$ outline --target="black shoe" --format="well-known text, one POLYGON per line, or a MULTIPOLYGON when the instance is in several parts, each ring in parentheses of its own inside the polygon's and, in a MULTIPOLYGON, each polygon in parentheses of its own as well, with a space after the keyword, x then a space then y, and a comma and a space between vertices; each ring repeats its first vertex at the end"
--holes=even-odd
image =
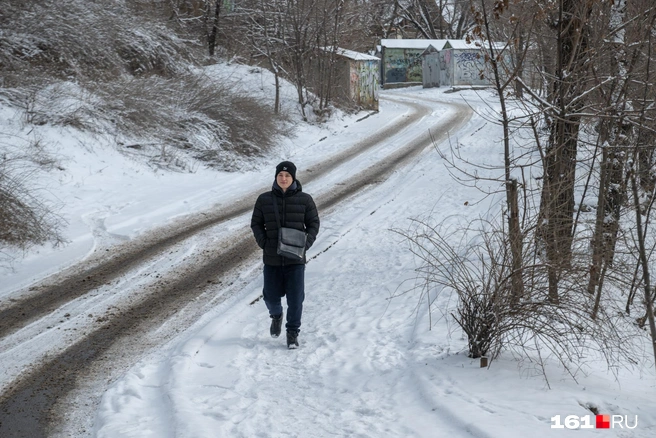
POLYGON ((281 333, 281 329, 283 317, 282 313, 281 315, 277 316, 271 316, 272 322, 271 320, 270 332, 271 336, 275 338, 279 337, 281 333))
POLYGON ((288 349, 294 349, 298 348, 299 345, 298 340, 298 333, 300 333, 296 330, 287 330, 287 343, 288 349))

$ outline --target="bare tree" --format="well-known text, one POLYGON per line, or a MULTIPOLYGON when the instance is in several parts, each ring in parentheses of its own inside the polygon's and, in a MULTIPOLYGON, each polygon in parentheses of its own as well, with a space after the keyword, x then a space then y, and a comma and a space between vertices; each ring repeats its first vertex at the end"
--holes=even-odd
POLYGON ((507 109, 506 96, 508 87, 515 82, 519 69, 512 70, 512 66, 505 64, 505 54, 510 51, 512 41, 506 42, 499 42, 492 30, 491 21, 493 15, 498 20, 505 11, 507 5, 501 2, 494 4, 494 14, 488 13, 486 0, 471 3, 477 25, 471 34, 482 41, 481 45, 484 52, 487 63, 491 66, 492 80, 499 99, 500 107, 500 121, 503 131, 504 181, 506 196, 506 204, 508 227, 508 239, 511 255, 511 283, 512 303, 517 306, 524 295, 524 281, 522 277, 523 251, 523 238, 520 223, 518 179, 512 175, 516 165, 513 163, 510 143, 511 129, 511 118, 507 109))
POLYGON ((207 42, 208 46, 209 56, 214 56, 217 43, 217 37, 219 30, 220 15, 221 9, 222 0, 214 0, 214 11, 212 14, 212 6, 210 1, 206 0, 205 17, 206 23, 211 23, 208 34, 207 38, 207 42))
POLYGON ((358 51, 363 52, 371 51, 381 38, 388 38, 399 24, 398 9, 398 3, 394 1, 384 0, 346 0, 344 4, 345 11, 343 15, 342 30, 342 40, 347 48, 358 51))
MULTIPOLYGON (((645 235, 647 228, 647 222, 643 226, 642 218, 643 212, 648 220, 654 203, 652 195, 652 201, 644 212, 641 204, 639 194, 639 184, 637 181, 636 172, 631 172, 631 186, 633 194, 634 210, 635 214, 638 251, 643 274, 642 278, 642 282, 644 290, 644 303, 646 310, 646 318, 649 324, 652 345, 654 357, 654 363, 656 366, 656 323, 654 313, 654 300, 655 296, 652 290, 651 277, 651 272, 649 266, 649 257, 645 242, 645 235)), ((633 158, 637 158, 636 153, 633 158)))
POLYGON ((280 34, 281 30, 279 24, 284 13, 283 2, 262 0, 251 6, 253 9, 242 9, 243 15, 247 17, 248 22, 245 26, 245 34, 250 43, 250 48, 253 52, 253 56, 257 61, 261 57, 266 58, 266 63, 274 75, 275 87, 274 113, 278 114, 280 111, 280 98, 281 78, 284 72, 283 60, 284 54, 284 46, 281 44, 282 38, 280 34))
POLYGON ((331 103, 334 74, 335 54, 344 33, 343 24, 347 9, 345 0, 287 0, 250 2, 247 10, 245 4, 240 6, 241 17, 249 17, 246 23, 242 24, 240 31, 247 35, 251 45, 249 48, 255 59, 265 58, 267 67, 272 69, 277 78, 283 76, 296 86, 299 108, 304 119, 308 120, 308 104, 315 111, 320 112, 331 103))
POLYGON ((590 0, 579 1, 571 0, 558 0, 554 26, 556 35, 555 41, 556 59, 551 78, 552 84, 548 99, 550 104, 545 113, 550 133, 544 153, 544 164, 543 189, 540 208, 541 217, 539 235, 544 245, 546 257, 548 261, 549 295, 551 301, 556 304, 559 299, 558 286, 563 270, 570 265, 575 201, 574 196, 579 128, 589 79, 590 57, 589 47, 590 21, 594 2, 590 0))
POLYGON ((475 24, 469 8, 469 0, 396 0, 397 12, 402 28, 404 23, 408 23, 415 31, 417 35, 425 39, 463 39, 467 33, 475 24))

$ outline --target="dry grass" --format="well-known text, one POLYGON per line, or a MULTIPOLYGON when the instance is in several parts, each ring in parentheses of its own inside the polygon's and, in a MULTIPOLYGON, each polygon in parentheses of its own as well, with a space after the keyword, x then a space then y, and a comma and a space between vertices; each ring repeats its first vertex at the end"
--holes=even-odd
POLYGON ((120 0, 104 1, 43 1, 3 0, 0 21, 3 31, 0 35, 0 65, 5 75, 5 86, 21 86, 28 79, 20 74, 28 71, 32 79, 58 78, 63 79, 86 77, 97 81, 128 73, 136 75, 157 74, 175 74, 185 62, 192 60, 199 53, 197 45, 180 39, 167 26, 163 16, 158 16, 156 9, 149 11, 150 19, 144 19, 145 11, 137 9, 138 3, 120 0))
MULTIPOLYGON (((49 124, 70 127, 115 138, 119 150, 153 166, 189 171, 201 165, 222 169, 236 170, 269 147, 284 128, 270 106, 191 71, 207 62, 205 42, 187 33, 190 28, 171 18, 168 2, 155 0, 42 0, 1 0, 0 12, 0 98, 6 105, 21 109, 25 126, 49 124)), ((0 249, 7 245, 24 249, 34 244, 62 241, 59 232, 61 224, 51 206, 42 200, 29 182, 31 173, 48 160, 32 148, 21 155, 6 152, 6 145, 0 145, 5 158, 0 164, 0 249)))
POLYGON ((98 112, 104 116, 103 124, 111 123, 121 133, 125 134, 137 132, 162 154, 171 154, 174 150, 218 169, 235 169, 234 162, 237 157, 242 160, 261 155, 271 146, 282 132, 283 126, 281 117, 275 116, 270 105, 204 76, 188 74, 171 78, 153 76, 113 82, 95 91, 102 96, 98 112))
POLYGON ((26 145, 8 144, 4 142, 0 143, 3 153, 0 159, 0 247, 9 247, 24 250, 32 246, 51 242, 56 245, 64 242, 60 232, 63 221, 54 211, 53 206, 38 196, 38 191, 32 181, 34 175, 41 169, 51 169, 59 166, 57 159, 48 155, 40 141, 36 140, 26 145))

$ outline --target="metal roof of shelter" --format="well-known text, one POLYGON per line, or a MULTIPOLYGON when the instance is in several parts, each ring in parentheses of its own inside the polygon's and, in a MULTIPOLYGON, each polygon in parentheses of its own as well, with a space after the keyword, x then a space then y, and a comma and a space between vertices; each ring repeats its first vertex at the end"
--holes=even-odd
POLYGON ((451 46, 451 48, 456 49, 480 49, 481 47, 480 43, 472 42, 468 42, 465 40, 449 40, 449 42, 451 46))
POLYGON ((334 52, 339 56, 345 57, 345 58, 358 61, 363 61, 367 60, 376 61, 380 61, 380 58, 367 54, 350 50, 337 47, 335 50, 333 47, 322 47, 319 49, 328 52, 334 52))
POLYGON ((438 50, 443 50, 449 41, 445 39, 440 40, 432 39, 381 39, 381 46, 387 48, 414 49, 425 50, 430 44, 438 50))
POLYGON ((438 53, 439 51, 432 45, 428 45, 428 46, 424 51, 422 54, 422 55, 426 55, 430 53, 438 53))
MULTIPOLYGON (((410 49, 414 49, 425 50, 432 46, 439 51, 446 49, 471 50, 488 49, 487 42, 482 43, 473 41, 468 43, 466 40, 444 39, 381 39, 381 46, 387 48, 410 49)), ((492 45, 498 50, 504 49, 505 45, 506 44, 497 42, 492 45)))

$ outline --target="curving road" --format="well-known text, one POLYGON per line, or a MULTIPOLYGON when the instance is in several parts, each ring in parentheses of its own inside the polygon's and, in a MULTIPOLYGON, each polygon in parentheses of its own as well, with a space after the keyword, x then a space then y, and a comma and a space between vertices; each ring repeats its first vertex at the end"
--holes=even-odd
MULTIPOLYGON (((67 306, 77 306, 76 315, 82 316, 96 308, 99 295, 111 295, 113 287, 123 287, 120 278, 150 269, 160 259, 178 251, 184 252, 173 268, 137 285, 127 298, 114 304, 90 325, 70 336, 68 344, 34 358, 29 367, 17 371, 0 396, 0 437, 82 436, 90 434, 89 429, 70 430, 68 415, 85 415, 92 419, 99 396, 110 382, 151 350, 166 342, 195 322, 208 308, 228 298, 239 284, 238 273, 258 264, 259 250, 248 230, 232 231, 223 229, 213 245, 223 251, 196 250, 198 241, 215 228, 251 213, 253 199, 266 187, 259 187, 235 204, 187 217, 183 221, 152 231, 145 236, 117 247, 112 256, 92 258, 33 286, 0 305, 0 347, 20 349, 21 345, 53 327, 38 329, 40 321, 67 306), (206 291, 218 283, 226 285, 224 295, 216 297, 206 291), (78 301, 89 301, 88 308, 78 301), (30 335, 20 335, 31 329, 30 335)), ((386 178, 388 173, 406 164, 433 142, 439 142, 465 124, 473 113, 466 105, 443 104, 455 107, 451 114, 432 123, 425 122, 433 110, 432 104, 386 98, 410 108, 409 115, 382 129, 361 142, 305 172, 304 184, 317 181, 359 155, 371 153, 380 145, 397 139, 399 145, 394 151, 375 158, 373 165, 352 175, 343 183, 328 187, 314 198, 322 212, 339 208, 339 202, 386 178)))

